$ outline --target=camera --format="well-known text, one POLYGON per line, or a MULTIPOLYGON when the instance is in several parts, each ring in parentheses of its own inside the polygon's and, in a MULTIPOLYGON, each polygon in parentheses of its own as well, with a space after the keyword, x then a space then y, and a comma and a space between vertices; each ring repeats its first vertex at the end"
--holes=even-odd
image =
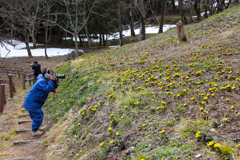
POLYGON ((61 79, 65 79, 65 75, 56 75, 54 74, 55 77, 61 79))
POLYGON ((29 67, 31 67, 35 64, 30 64, 29 67))

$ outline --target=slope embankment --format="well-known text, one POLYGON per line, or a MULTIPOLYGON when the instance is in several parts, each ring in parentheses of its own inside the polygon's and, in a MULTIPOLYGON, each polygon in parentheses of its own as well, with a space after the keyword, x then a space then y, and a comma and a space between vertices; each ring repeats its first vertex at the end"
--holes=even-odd
POLYGON ((239 66, 240 58, 240 48, 239 44, 240 38, 240 7, 237 6, 211 17, 199 23, 185 26, 188 42, 179 42, 176 35, 176 29, 154 36, 147 40, 115 48, 99 53, 85 55, 56 67, 56 74, 66 74, 67 78, 62 80, 56 94, 51 94, 44 107, 46 111, 44 123, 48 128, 41 140, 41 145, 45 151, 44 159, 157 159, 238 159, 240 142, 239 129, 240 107, 238 101, 240 97, 240 70, 239 66))

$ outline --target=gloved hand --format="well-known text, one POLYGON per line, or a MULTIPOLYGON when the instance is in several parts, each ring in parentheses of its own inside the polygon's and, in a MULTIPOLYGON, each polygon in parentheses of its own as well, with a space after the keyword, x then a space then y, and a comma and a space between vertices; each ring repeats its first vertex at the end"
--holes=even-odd
POLYGON ((57 81, 57 77, 53 75, 50 77, 50 81, 54 81, 53 82, 57 81))

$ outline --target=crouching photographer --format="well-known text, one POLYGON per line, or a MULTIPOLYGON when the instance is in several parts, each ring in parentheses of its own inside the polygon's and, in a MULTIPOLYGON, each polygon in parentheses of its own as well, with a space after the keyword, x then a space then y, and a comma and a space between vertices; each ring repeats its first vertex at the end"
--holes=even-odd
POLYGON ((27 111, 28 110, 30 116, 33 122, 32 123, 32 136, 39 136, 43 134, 44 127, 42 126, 41 125, 43 120, 44 114, 42 108, 42 107, 46 100, 50 92, 54 92, 55 90, 58 86, 58 81, 59 79, 55 76, 57 75, 53 75, 53 71, 49 68, 45 68, 42 70, 42 74, 39 74, 39 75, 36 82, 32 87, 28 93, 25 99, 24 103, 24 107, 27 111))

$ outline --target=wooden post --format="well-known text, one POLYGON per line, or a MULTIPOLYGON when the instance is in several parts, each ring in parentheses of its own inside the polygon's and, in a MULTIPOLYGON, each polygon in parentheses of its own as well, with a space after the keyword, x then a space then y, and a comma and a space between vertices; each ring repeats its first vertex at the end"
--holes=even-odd
POLYGON ((11 83, 13 87, 13 92, 16 93, 16 89, 14 84, 13 81, 13 79, 11 83))
POLYGON ((10 94, 10 98, 13 98, 13 88, 12 79, 12 75, 10 73, 8 76, 9 80, 9 84, 10 94))
MULTIPOLYGON (((29 80, 29 86, 31 86, 31 80, 29 80)), ((28 79, 31 79, 31 75, 27 76, 30 78, 28 79)))
POLYGON ((22 72, 22 81, 23 89, 25 89, 25 74, 26 73, 22 72))
POLYGON ((4 97, 3 102, 5 105, 6 103, 5 88, 4 81, 3 79, 2 79, 0 79, 0 85, 3 84, 4 86, 3 99, 4 97))
POLYGON ((34 86, 35 83, 34 74, 32 74, 32 79, 33 77, 32 82, 34 86))
POLYGON ((0 84, 0 113, 3 113, 4 107, 4 90, 5 84, 0 84))
POLYGON ((8 69, 6 67, 6 72, 8 76, 8 69))
POLYGON ((18 76, 20 80, 20 70, 16 70, 18 71, 18 76))

